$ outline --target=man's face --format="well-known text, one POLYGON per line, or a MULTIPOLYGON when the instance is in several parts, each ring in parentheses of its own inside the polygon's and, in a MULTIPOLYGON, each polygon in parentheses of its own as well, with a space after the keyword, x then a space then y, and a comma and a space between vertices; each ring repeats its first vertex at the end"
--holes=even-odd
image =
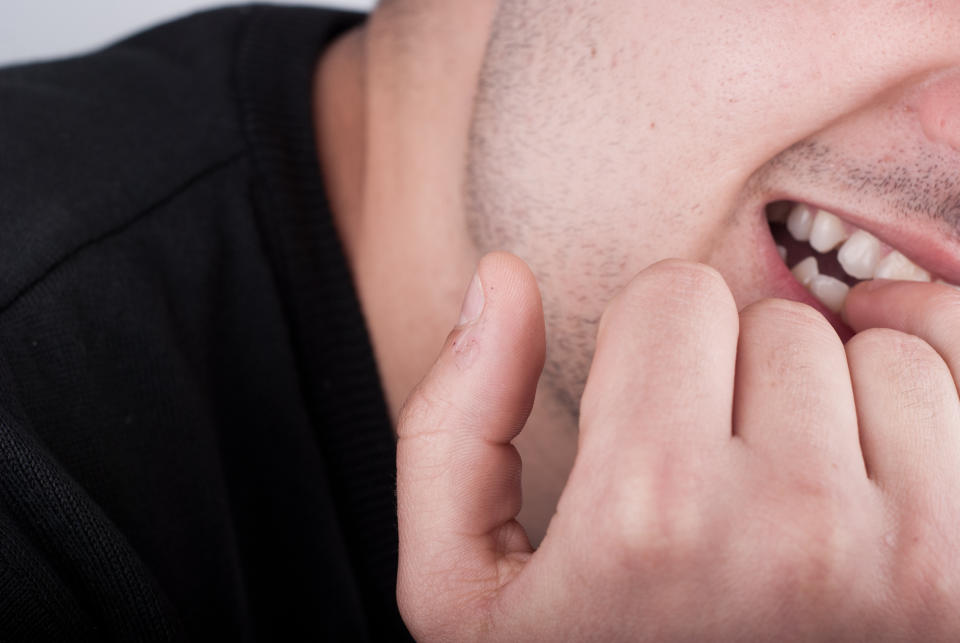
POLYGON ((548 334, 547 382, 573 410, 589 369, 596 324, 608 300, 640 270, 661 258, 676 257, 708 263, 722 272, 741 307, 764 297, 785 297, 818 305, 779 257, 764 210, 775 201, 792 201, 825 209, 898 249, 936 276, 960 284, 960 152, 950 144, 960 142, 960 1, 848 1, 844 2, 733 0, 660 2, 629 0, 570 2, 504 0, 490 45, 475 116, 468 185, 472 231, 481 249, 508 249, 527 261, 537 274, 543 294, 548 334))

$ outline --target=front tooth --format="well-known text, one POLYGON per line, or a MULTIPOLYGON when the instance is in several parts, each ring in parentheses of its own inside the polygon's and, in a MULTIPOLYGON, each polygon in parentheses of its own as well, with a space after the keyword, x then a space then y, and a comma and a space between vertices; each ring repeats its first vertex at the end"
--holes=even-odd
POLYGON ((835 313, 840 311, 850 290, 849 286, 843 282, 827 275, 816 275, 809 283, 808 288, 815 297, 829 309, 835 313))
POLYGON ((830 212, 819 210, 815 217, 811 228, 809 240, 811 246, 820 253, 825 253, 832 250, 847 238, 847 233, 841 220, 830 212))
POLYGON ((854 278, 863 280, 872 278, 875 274, 882 250, 881 243, 871 234, 862 230, 856 230, 838 251, 838 261, 846 273, 854 278))
POLYGON ((785 262, 787 261, 787 257, 788 255, 787 250, 784 246, 780 245, 777 245, 776 248, 778 253, 783 261, 785 262))
POLYGON ((814 214, 811 208, 804 204, 798 204, 793 207, 787 220, 787 229, 796 241, 809 241, 811 230, 814 219, 814 214))
POLYGON ((794 276, 802 285, 807 286, 815 277, 819 275, 818 263, 816 257, 810 256, 796 264, 791 271, 794 276))
POLYGON ((875 278, 928 282, 930 282, 930 273, 917 266, 898 251, 893 251, 879 262, 873 276, 875 278))

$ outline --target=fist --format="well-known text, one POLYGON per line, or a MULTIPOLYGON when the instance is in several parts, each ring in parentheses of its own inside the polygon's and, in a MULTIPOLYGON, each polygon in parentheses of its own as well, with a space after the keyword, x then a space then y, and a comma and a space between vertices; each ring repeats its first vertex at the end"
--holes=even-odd
POLYGON ((521 505, 519 456, 511 444, 529 414, 544 357, 543 316, 535 280, 521 261, 499 253, 482 260, 461 324, 451 333, 433 369, 407 401, 398 425, 399 604, 410 631, 423 640, 958 640, 960 626, 960 402, 955 375, 960 367, 960 293, 943 285, 875 281, 855 287, 846 303, 845 318, 860 333, 844 346, 828 322, 809 306, 767 299, 739 312, 721 275, 704 265, 666 261, 644 270, 611 302, 601 321, 593 364, 582 400, 578 457, 542 546, 534 552, 516 518, 521 505))

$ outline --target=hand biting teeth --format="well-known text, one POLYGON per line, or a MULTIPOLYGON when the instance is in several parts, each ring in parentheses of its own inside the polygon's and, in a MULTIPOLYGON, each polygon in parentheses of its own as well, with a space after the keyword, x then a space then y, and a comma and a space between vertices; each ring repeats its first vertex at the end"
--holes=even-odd
POLYGON ((840 312, 851 287, 860 281, 877 278, 928 282, 932 280, 930 273, 917 265, 901 253, 885 244, 868 232, 857 228, 830 212, 801 203, 790 204, 780 202, 768 205, 769 220, 780 256, 791 269, 794 276, 817 299, 833 312, 840 312))

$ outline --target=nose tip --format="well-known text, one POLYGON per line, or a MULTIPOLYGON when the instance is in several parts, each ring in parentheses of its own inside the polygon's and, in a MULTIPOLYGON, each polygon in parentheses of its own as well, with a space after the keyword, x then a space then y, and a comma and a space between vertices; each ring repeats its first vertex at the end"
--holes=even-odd
POLYGON ((948 145, 960 152, 960 71, 935 80, 920 90, 914 106, 924 132, 931 141, 948 145))

